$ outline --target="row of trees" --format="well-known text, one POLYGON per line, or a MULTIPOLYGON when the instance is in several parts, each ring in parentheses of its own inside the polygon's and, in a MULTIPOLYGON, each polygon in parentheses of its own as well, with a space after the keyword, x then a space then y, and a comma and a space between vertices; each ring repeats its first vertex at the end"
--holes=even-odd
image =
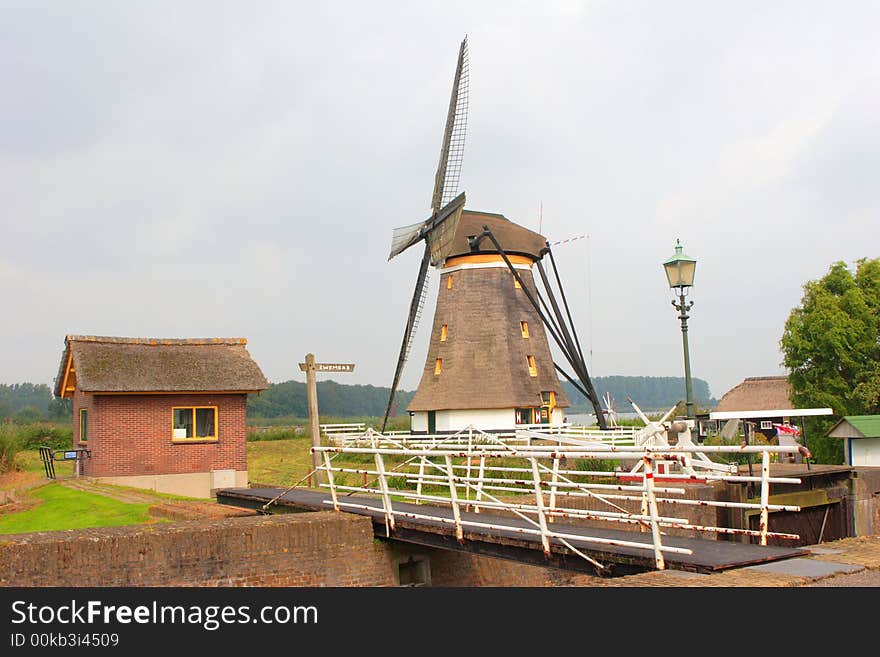
POLYGON ((11 419, 23 423, 43 421, 57 421, 70 419, 72 411, 71 401, 67 399, 59 399, 54 397, 50 388, 44 384, 22 383, 18 384, 0 384, 0 420, 6 420, 11 419))
MULTIPOLYGON (((614 376, 605 377, 594 377, 592 381, 598 395, 603 398, 606 392, 610 393, 617 411, 627 411, 631 408, 626 401, 627 397, 631 398, 644 410, 666 410, 685 398, 685 377, 614 376)), ((569 413, 593 413, 593 406, 572 385, 564 381, 563 386, 572 406, 569 413)), ((708 383, 704 380, 692 377, 692 387, 695 401, 700 406, 707 407, 716 405, 717 401, 711 397, 708 383)))
MULTIPOLYGON (((378 387, 370 385, 348 385, 329 380, 317 382, 317 388, 320 414, 328 416, 349 417, 382 416, 385 412, 390 391, 389 387, 378 387)), ((289 416, 308 417, 307 391, 305 383, 294 381, 288 381, 283 383, 273 384, 259 395, 250 395, 248 401, 247 414, 249 418, 275 418, 289 416)), ((398 391, 395 396, 395 408, 398 413, 403 412, 414 394, 409 391, 398 391)))

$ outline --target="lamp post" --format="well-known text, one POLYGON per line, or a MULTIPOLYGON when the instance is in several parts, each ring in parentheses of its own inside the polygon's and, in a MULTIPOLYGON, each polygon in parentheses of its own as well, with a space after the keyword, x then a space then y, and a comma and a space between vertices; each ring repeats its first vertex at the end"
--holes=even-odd
POLYGON ((693 301, 685 302, 688 289, 693 285, 696 263, 696 259, 683 254, 683 248, 677 238, 675 249, 675 253, 662 263, 664 267, 670 288, 675 290, 679 300, 672 299, 672 304, 679 312, 681 323, 685 373, 687 419, 695 419, 689 353, 687 320, 689 317, 688 312, 693 305, 693 301))

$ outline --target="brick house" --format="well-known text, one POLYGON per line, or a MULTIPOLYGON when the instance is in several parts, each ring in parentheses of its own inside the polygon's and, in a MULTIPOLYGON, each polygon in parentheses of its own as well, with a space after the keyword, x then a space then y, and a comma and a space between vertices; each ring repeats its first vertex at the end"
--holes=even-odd
POLYGON ((150 339, 67 335, 55 385, 55 396, 73 399, 73 448, 88 448, 92 457, 82 461, 81 474, 105 482, 197 497, 209 497, 215 488, 248 486, 246 450, 246 396, 269 387, 265 377, 246 349, 245 338, 179 339, 150 339))

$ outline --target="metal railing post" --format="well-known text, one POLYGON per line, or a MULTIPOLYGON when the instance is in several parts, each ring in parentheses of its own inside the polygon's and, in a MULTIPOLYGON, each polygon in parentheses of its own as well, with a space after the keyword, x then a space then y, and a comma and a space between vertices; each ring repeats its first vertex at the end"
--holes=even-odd
POLYGON ((559 472, 559 465, 560 459, 554 456, 553 460, 551 482, 551 489, 549 503, 550 511, 548 517, 548 521, 552 523, 554 520, 553 512, 556 507, 556 499, 557 487, 559 472))
POLYGON ((459 543, 463 543, 463 528, 461 522, 460 512, 451 458, 448 454, 444 457, 447 471, 447 475, 450 491, 450 495, 455 525, 455 529, 456 537, 459 543))
MULTIPOLYGON (((471 462, 473 443, 473 425, 469 425, 468 430, 467 466, 466 467, 466 481, 470 484, 471 472, 471 462)), ((466 500, 470 502, 470 486, 467 486, 465 490, 466 496, 466 500)), ((468 504, 466 508, 470 511, 470 505, 468 504)))
POLYGON ((760 502, 761 509, 760 512, 760 522, 759 526, 760 534, 760 545, 767 546, 767 538, 769 519, 769 511, 768 507, 769 499, 769 486, 770 456, 769 450, 765 450, 762 454, 761 485, 760 502))
POLYGON ((550 557, 550 546, 545 508, 540 484, 541 482, 536 458, 530 458, 529 461, 531 462, 536 499, 537 512, 538 516, 542 546, 545 557, 550 557))
POLYGON ((420 458, 419 472, 416 492, 418 497, 416 500, 416 504, 421 504, 422 489, 423 479, 425 472, 426 459, 423 455, 420 458))
POLYGON ((394 529, 394 518, 385 471, 383 459, 381 454, 376 452, 374 456, 376 465, 385 514, 386 536, 390 536, 390 531, 394 529))
POLYGON ((325 465, 328 482, 330 489, 334 510, 339 512, 339 508, 335 482, 330 460, 329 453, 325 451, 323 453, 323 457, 325 465))
POLYGON ((644 476, 644 485, 646 493, 651 520, 650 520, 656 567, 659 571, 665 569, 665 563, 662 551, 662 546, 658 521, 658 515, 657 503, 654 491, 654 477, 653 456, 646 453, 644 460, 645 473, 644 476))
MULTIPOLYGON (((478 471, 478 480, 476 495, 476 502, 479 503, 482 498, 483 492, 483 486, 485 474, 485 463, 486 461, 485 456, 480 456, 480 463, 478 471)), ((481 508, 477 505, 474 509, 474 513, 479 513, 481 508)))

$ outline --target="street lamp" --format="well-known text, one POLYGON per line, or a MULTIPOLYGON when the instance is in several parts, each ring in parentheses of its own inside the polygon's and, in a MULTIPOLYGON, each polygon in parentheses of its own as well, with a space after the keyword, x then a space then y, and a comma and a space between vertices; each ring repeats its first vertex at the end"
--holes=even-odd
POLYGON ((670 288, 677 290, 678 300, 673 299, 672 304, 679 312, 679 317, 681 324, 684 358, 685 374, 687 419, 695 418, 693 399, 688 340, 687 314, 694 302, 685 302, 688 288, 693 285, 696 263, 696 259, 683 254, 683 248, 677 238, 675 249, 675 253, 662 263, 664 267, 670 288))

